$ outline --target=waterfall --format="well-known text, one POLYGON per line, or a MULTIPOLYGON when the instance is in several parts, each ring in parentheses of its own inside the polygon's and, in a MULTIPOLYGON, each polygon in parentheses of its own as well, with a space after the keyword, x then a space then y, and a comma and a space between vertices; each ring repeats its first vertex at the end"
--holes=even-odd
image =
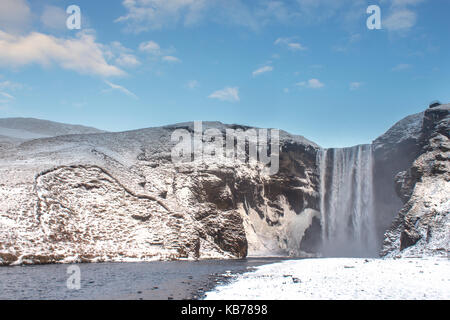
POLYGON ((373 162, 371 145, 361 145, 350 148, 321 150, 318 155, 318 164, 320 172, 320 203, 322 234, 322 255, 327 256, 368 257, 377 256, 378 246, 374 216, 373 195, 373 162))

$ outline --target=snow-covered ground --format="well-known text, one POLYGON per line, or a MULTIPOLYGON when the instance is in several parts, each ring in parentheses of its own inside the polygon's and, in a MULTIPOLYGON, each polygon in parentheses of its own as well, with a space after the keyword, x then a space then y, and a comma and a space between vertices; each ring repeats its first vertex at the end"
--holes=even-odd
POLYGON ((206 299, 215 300, 230 299, 228 300, 255 299, 271 300, 344 299, 446 299, 450 299, 450 260, 445 258, 415 259, 400 259, 396 260, 379 259, 331 258, 317 259, 291 260, 259 267, 254 272, 250 272, 240 275, 232 282, 206 294, 206 299))

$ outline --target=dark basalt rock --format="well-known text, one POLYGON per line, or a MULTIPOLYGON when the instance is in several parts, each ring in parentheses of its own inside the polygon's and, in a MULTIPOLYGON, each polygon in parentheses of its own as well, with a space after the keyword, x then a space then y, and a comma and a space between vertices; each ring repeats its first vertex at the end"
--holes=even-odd
POLYGON ((421 238, 421 236, 416 230, 412 229, 406 229, 401 233, 400 242, 400 251, 401 251, 416 244, 421 238))
POLYGON ((319 253, 321 249, 322 241, 322 233, 320 220, 316 217, 313 217, 311 225, 305 232, 303 239, 305 239, 301 242, 300 249, 303 251, 309 253, 319 253))

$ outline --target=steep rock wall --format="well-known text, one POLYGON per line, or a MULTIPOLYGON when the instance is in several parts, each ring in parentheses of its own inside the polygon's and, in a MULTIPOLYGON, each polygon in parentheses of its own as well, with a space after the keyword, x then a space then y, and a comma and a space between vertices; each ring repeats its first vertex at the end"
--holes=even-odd
MULTIPOLYGON (((320 147, 302 137, 280 132, 280 164, 278 174, 268 175, 261 163, 241 163, 211 157, 175 165, 171 160, 171 133, 178 128, 193 132, 193 123, 185 123, 171 126, 116 133, 69 135, 27 141, 21 144, 2 144, 0 156, 0 265, 65 262, 140 261, 163 259, 239 258, 248 255, 281 255, 304 256, 320 254, 323 236, 320 209, 320 180, 317 159, 320 147)), ((385 239, 382 254, 388 256, 448 253, 449 169, 448 121, 449 104, 405 118, 373 143, 374 171, 374 204, 377 239, 385 239)), ((206 127, 220 130, 225 136, 225 129, 251 129, 247 127, 211 122, 206 127)))
MULTIPOLYGON (((189 163, 173 164, 169 153, 173 146, 170 137, 174 129, 184 128, 192 131, 192 123, 120 133, 110 133, 64 136, 28 141, 17 147, 7 148, 0 157, 0 265, 69 262, 133 261, 176 259, 239 258, 251 254, 301 255, 300 243, 307 228, 311 225, 313 216, 317 216, 318 202, 317 186, 318 180, 315 164, 317 146, 303 138, 281 133, 280 171, 275 175, 269 177, 260 163, 243 163, 207 158, 189 163)), ((213 123, 207 124, 225 133, 225 129, 237 127, 213 123)))
POLYGON ((442 105, 441 106, 429 109, 424 112, 420 135, 418 139, 417 150, 418 156, 406 170, 398 172, 395 179, 396 183, 396 190, 399 197, 403 201, 403 205, 392 226, 385 235, 384 245, 381 255, 393 257, 402 256, 447 255, 450 249, 450 220, 449 216, 450 208, 450 143, 449 139, 450 117, 450 105, 442 105))

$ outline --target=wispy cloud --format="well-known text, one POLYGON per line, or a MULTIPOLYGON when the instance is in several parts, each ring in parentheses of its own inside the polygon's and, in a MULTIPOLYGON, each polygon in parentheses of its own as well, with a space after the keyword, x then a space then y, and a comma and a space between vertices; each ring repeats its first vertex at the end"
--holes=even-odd
POLYGON ((124 0, 122 3, 127 12, 114 21, 118 23, 125 23, 127 31, 137 33, 150 30, 154 30, 179 26, 190 26, 199 24, 206 21, 215 23, 236 25, 256 30, 266 25, 273 23, 277 23, 286 24, 298 17, 297 12, 293 11, 287 3, 277 0, 273 0, 249 2, 244 0, 158 0, 124 0))
POLYGON ((398 64, 398 65, 392 68, 391 70, 395 72, 408 70, 409 68, 410 70, 411 66, 410 64, 398 64))
POLYGON ((111 90, 116 90, 125 94, 135 99, 139 99, 138 98, 135 94, 124 87, 110 82, 105 80, 105 82, 110 88, 109 90, 105 90, 102 92, 105 92, 111 90))
POLYGON ((154 60, 159 60, 163 62, 172 63, 179 63, 183 62, 179 58, 172 55, 175 51, 175 49, 173 48, 163 49, 157 42, 150 40, 151 41, 147 41, 140 43, 139 48, 141 52, 145 53, 154 60))
POLYGON ((252 75, 255 77, 264 73, 270 72, 274 70, 275 69, 271 66, 264 66, 260 68, 254 71, 253 71, 252 75))
POLYGON ((351 82, 349 86, 350 90, 353 91, 357 90, 364 84, 361 82, 351 82))
POLYGON ((170 63, 181 63, 181 60, 179 58, 172 56, 164 56, 163 58, 162 56, 162 61, 170 63))
POLYGON ((122 3, 126 11, 123 15, 116 19, 115 22, 125 24, 127 31, 137 33, 144 31, 195 25, 207 22, 209 23, 226 24, 248 28, 254 30, 259 30, 266 26, 274 25, 309 24, 315 24, 334 19, 343 24, 354 23, 359 23, 366 4, 366 0, 292 0, 288 1, 274 0, 253 1, 237 0, 124 0, 122 3))
POLYGON ((347 52, 348 48, 347 46, 341 45, 335 45, 331 47, 334 52, 338 52, 341 53, 347 52))
POLYGON ((336 52, 343 53, 349 51, 349 49, 351 49, 354 44, 360 41, 362 37, 361 34, 357 33, 354 33, 349 36, 344 38, 341 42, 340 44, 334 45, 332 46, 332 50, 336 52))
POLYGON ((240 101, 239 92, 239 88, 237 87, 225 87, 227 88, 213 92, 210 96, 209 94, 209 98, 216 99, 223 101, 234 102, 238 102, 240 101))
POLYGON ((147 42, 142 42, 139 46, 139 50, 153 55, 161 55, 161 48, 159 44, 153 41, 145 41, 147 42))
POLYGON ((0 90, 4 90, 6 89, 11 90, 15 90, 23 88, 23 85, 19 83, 14 82, 7 80, 5 81, 1 81, 0 84, 0 90))
POLYGON ((124 0, 123 5, 128 13, 116 19, 115 22, 127 23, 129 31, 136 32, 159 29, 166 27, 175 25, 182 21, 183 24, 191 24, 197 22, 204 10, 209 6, 208 1, 204 0, 167 0, 163 1, 159 0, 148 0, 142 1, 128 0, 124 0))
POLYGON ((19 67, 34 64, 45 66, 56 64, 65 69, 71 70, 83 74, 90 74, 102 76, 120 76, 126 74, 121 69, 108 63, 105 58, 104 46, 96 42, 95 36, 87 32, 80 32, 76 38, 68 38, 70 39, 59 38, 41 33, 33 32, 25 36, 18 36, 0 31, 0 65, 7 67, 19 67))
POLYGON ((412 7, 418 5, 425 0, 393 0, 390 7, 388 16, 383 19, 382 26, 391 32, 402 33, 408 32, 411 29, 416 25, 418 19, 418 15, 412 7))
POLYGON ((296 84, 296 86, 309 88, 314 89, 319 89, 325 86, 320 80, 316 79, 311 79, 309 80, 300 82, 296 84))
POLYGON ((131 68, 139 66, 141 63, 137 56, 135 55, 133 50, 124 46, 118 41, 114 41, 108 46, 104 46, 107 51, 105 54, 109 59, 111 59, 118 65, 125 68, 131 68))
POLYGON ((307 50, 307 48, 298 42, 294 42, 296 41, 292 38, 279 38, 275 40, 274 44, 277 45, 281 45, 286 47, 294 51, 302 51, 307 50))
POLYGON ((115 59, 116 64, 123 67, 136 67, 140 65, 141 63, 138 58, 135 55, 129 54, 122 53, 124 54, 120 54, 120 56, 115 59))
POLYGON ((8 99, 14 100, 15 98, 15 97, 5 92, 0 92, 0 95, 8 99))
POLYGON ((12 95, 6 92, 0 91, 0 111, 2 111, 6 110, 10 108, 10 104, 15 100, 15 97, 12 95))
POLYGON ((387 29, 391 31, 404 31, 408 30, 413 27, 416 23, 417 17, 416 13, 408 9, 397 9, 390 14, 383 22, 383 26, 387 29))
POLYGON ((199 82, 196 80, 190 80, 186 85, 187 88, 192 90, 200 86, 199 82))

